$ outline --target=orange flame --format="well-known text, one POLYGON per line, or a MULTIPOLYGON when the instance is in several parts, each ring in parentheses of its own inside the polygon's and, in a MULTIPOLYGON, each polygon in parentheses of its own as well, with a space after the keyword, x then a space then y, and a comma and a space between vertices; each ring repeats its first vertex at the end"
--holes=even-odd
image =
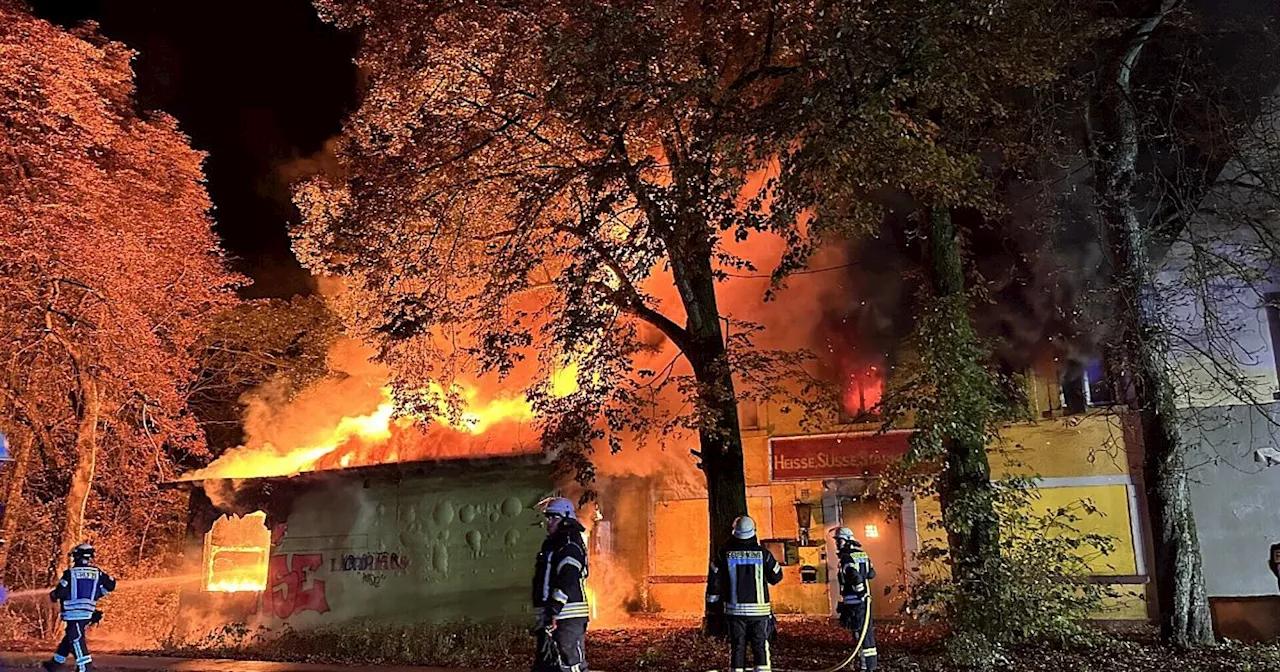
POLYGON ((210 592, 260 592, 266 589, 270 535, 265 525, 265 513, 258 512, 242 517, 233 517, 225 515, 215 520, 205 538, 205 581, 204 590, 210 592))
POLYGON ((872 366, 860 373, 856 372, 850 374, 843 401, 845 410, 848 414, 853 415, 871 411, 881 402, 883 394, 883 380, 881 372, 878 367, 872 366))
POLYGON ((265 579, 259 580, 244 578, 239 579, 223 579, 210 581, 206 586, 205 590, 208 592, 260 592, 264 591, 266 587, 266 583, 265 579))
MULTIPOLYGON (((238 479, 294 475, 303 472, 387 463, 408 459, 488 453, 502 454, 523 451, 520 445, 502 445, 502 440, 479 445, 466 437, 480 437, 500 426, 521 427, 529 425, 536 417, 530 402, 523 396, 498 396, 482 400, 480 389, 458 382, 447 388, 433 381, 427 388, 409 394, 443 409, 432 417, 397 416, 391 387, 381 387, 381 402, 372 413, 342 417, 337 424, 307 444, 283 449, 270 443, 242 447, 228 452, 206 468, 185 476, 185 480, 220 479, 238 479), (406 432, 415 427, 419 434, 406 432), (405 441, 394 440, 405 434, 405 441), (450 401, 457 402, 458 408, 450 405, 450 401)), ((550 381, 551 394, 560 398, 578 392, 578 365, 570 362, 553 372, 550 381)), ((505 443, 519 444, 513 439, 505 443)))
MULTIPOLYGON (((455 419, 446 414, 432 419, 456 430, 476 435, 482 434, 494 425, 504 422, 530 422, 534 416, 532 407, 525 398, 496 398, 484 404, 477 403, 479 392, 475 387, 455 384, 455 392, 462 402, 464 408, 455 419)), ((420 395, 445 407, 449 393, 438 383, 432 382, 426 391, 419 392, 420 395)))

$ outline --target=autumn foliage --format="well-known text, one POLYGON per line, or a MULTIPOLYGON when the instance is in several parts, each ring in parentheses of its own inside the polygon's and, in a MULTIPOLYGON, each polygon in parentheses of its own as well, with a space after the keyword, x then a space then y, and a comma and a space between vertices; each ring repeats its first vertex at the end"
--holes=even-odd
POLYGON ((69 32, 31 16, 20 3, 2 0, 0 12, 0 425, 14 443, 16 460, 6 475, 5 547, 0 552, 0 565, 10 586, 47 585, 52 567, 79 540, 101 541, 103 561, 127 578, 137 561, 179 530, 181 506, 157 506, 156 483, 172 475, 173 458, 205 451, 200 429, 187 409, 187 391, 196 365, 191 353, 203 330, 203 317, 231 303, 238 277, 226 270, 208 213, 211 205, 203 185, 202 154, 192 149, 172 117, 136 109, 129 49, 100 36, 91 24, 69 32))

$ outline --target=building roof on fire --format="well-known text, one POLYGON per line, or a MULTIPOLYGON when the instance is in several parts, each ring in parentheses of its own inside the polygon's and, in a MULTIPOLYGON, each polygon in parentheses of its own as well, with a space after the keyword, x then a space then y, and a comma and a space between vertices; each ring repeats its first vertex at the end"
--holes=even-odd
POLYGON ((300 472, 295 474, 240 478, 222 478, 218 477, 194 478, 190 474, 160 484, 161 489, 185 489, 202 488, 206 482, 229 481, 239 483, 255 483, 286 482, 299 485, 329 481, 336 479, 359 479, 398 480, 403 478, 428 475, 437 476, 496 468, 509 468, 515 466, 530 466, 550 464, 548 459, 542 452, 486 456, 441 458, 437 459, 383 463, 335 469, 326 469, 300 472))

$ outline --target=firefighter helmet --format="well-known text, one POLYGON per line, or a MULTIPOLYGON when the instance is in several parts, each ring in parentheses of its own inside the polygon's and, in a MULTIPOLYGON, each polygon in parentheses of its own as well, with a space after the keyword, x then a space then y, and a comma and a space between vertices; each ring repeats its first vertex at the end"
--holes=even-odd
POLYGON ((74 561, 79 562, 91 560, 94 556, 95 552, 94 547, 89 543, 81 543, 72 549, 69 554, 70 558, 74 561))
POLYGON ((833 533, 833 538, 839 541, 852 542, 856 542, 857 540, 851 528, 842 526, 835 529, 833 533))
POLYGON ((756 535, 756 523, 748 514, 735 519, 733 526, 733 536, 739 539, 750 539, 756 535))
POLYGON ((537 506, 542 509, 544 515, 550 516, 554 515, 566 518, 577 519, 574 505, 569 499, 561 497, 546 498, 537 506))

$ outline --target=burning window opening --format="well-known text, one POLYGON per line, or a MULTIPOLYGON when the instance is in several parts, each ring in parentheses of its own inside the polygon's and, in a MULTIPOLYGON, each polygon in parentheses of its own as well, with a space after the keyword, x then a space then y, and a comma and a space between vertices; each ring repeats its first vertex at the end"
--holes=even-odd
POLYGON ((266 516, 265 512, 256 512, 242 517, 223 516, 217 519, 205 537, 204 552, 204 590, 208 592, 260 592, 266 589, 269 550, 270 546, 270 533, 265 524, 266 516))
POLYGON ((840 423, 847 424, 872 419, 877 413, 877 406, 882 400, 884 380, 883 367, 874 365, 863 370, 850 372, 840 411, 840 423))

